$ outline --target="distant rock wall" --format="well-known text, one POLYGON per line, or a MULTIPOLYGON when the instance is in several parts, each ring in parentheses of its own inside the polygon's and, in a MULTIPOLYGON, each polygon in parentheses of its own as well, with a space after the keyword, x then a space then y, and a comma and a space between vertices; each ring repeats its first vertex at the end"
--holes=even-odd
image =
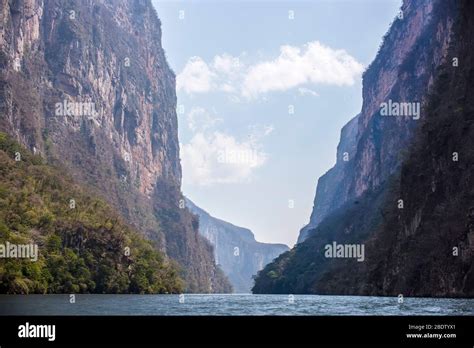
POLYGON ((229 223, 213 217, 205 211, 197 206, 191 201, 188 198, 186 202, 188 208, 199 217, 199 232, 214 246, 214 256, 216 261, 230 281, 235 293, 249 293, 253 283, 253 276, 267 264, 272 261, 279 255, 289 249, 286 245, 278 244, 261 243, 256 241, 252 232, 248 229, 236 226, 229 223))

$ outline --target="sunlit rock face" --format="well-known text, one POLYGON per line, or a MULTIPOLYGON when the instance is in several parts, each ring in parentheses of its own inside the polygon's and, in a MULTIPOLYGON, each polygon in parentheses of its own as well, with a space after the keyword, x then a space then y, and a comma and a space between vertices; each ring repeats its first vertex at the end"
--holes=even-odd
POLYGON ((87 154, 103 166, 111 169, 111 175, 119 178, 124 174, 130 182, 135 184, 138 191, 147 195, 152 194, 157 178, 163 177, 179 185, 181 177, 177 131, 175 85, 175 78, 166 61, 160 44, 161 34, 160 23, 153 10, 146 1, 82 1, 77 3, 29 0, 25 1, 3 1, 4 32, 2 38, 2 48, 3 58, 10 69, 6 70, 8 101, 5 111, 8 116, 8 126, 31 147, 35 146, 38 151, 46 152, 45 141, 50 139, 58 156, 79 169, 83 169, 77 157, 82 154, 87 154), (58 114, 57 103, 92 103, 95 112, 83 112, 69 117, 63 112, 58 114), (8 89, 15 87, 13 82, 20 84, 17 91, 8 89), (21 100, 20 92, 29 93, 21 100), (41 129, 47 130, 47 134, 39 134, 41 129), (19 64, 19 70, 15 71, 15 64, 19 64))
POLYGON ((0 0, 1 31, 0 36, 0 64, 1 74, 0 105, 1 111, 0 128, 13 136, 23 144, 51 161, 63 164, 80 180, 92 186, 121 211, 124 216, 147 236, 157 242, 158 247, 184 266, 191 291, 207 291, 220 288, 214 282, 216 271, 210 245, 197 235, 197 228, 192 227, 192 218, 187 210, 179 210, 181 174, 176 110, 175 76, 167 64, 161 42, 161 23, 149 0, 94 0, 74 1, 0 0), (164 219, 172 219, 182 230, 160 228, 164 219), (166 208, 174 214, 163 214, 166 208), (165 202, 163 197, 173 197, 165 202))

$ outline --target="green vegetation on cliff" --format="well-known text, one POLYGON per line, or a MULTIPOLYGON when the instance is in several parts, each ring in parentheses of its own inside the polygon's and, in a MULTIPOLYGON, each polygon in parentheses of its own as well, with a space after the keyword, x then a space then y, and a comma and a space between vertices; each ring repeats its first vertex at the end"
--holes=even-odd
POLYGON ((75 183, 68 176, 62 168, 45 165, 41 157, 31 154, 3 133, 0 133, 0 245, 13 244, 37 244, 39 257, 36 262, 29 259, 11 258, 0 258, 0 293, 14 293, 18 294, 37 293, 174 293, 181 292, 184 286, 175 263, 167 259, 122 220, 116 212, 106 203, 75 183))

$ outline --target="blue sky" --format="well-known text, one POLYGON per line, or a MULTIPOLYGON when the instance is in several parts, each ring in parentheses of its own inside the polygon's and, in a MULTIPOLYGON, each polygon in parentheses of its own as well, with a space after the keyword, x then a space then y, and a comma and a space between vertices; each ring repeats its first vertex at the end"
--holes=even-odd
POLYGON ((153 1, 162 22, 162 42, 169 63, 177 76, 178 115, 184 194, 213 216, 252 230, 259 241, 294 245, 300 228, 308 222, 312 207, 317 181, 335 162, 336 149, 342 126, 359 112, 361 107, 361 74, 375 56, 383 36, 401 6, 401 0, 317 1, 153 1))

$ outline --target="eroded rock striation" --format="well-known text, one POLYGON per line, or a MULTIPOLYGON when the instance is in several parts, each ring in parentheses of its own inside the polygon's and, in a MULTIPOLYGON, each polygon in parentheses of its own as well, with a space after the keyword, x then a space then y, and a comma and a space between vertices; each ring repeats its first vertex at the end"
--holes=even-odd
POLYGON ((170 257, 178 261, 183 267, 188 291, 229 291, 228 284, 215 264, 211 245, 200 236, 192 215, 185 209, 180 209, 181 191, 181 171, 177 131, 175 75, 166 62, 165 53, 161 45, 161 23, 149 0, 80 1, 0 0, 1 27, 0 42, 0 108, 1 112, 0 129, 8 133, 28 148, 48 159, 50 163, 58 162, 67 167, 79 181, 92 186, 128 220, 170 257))

